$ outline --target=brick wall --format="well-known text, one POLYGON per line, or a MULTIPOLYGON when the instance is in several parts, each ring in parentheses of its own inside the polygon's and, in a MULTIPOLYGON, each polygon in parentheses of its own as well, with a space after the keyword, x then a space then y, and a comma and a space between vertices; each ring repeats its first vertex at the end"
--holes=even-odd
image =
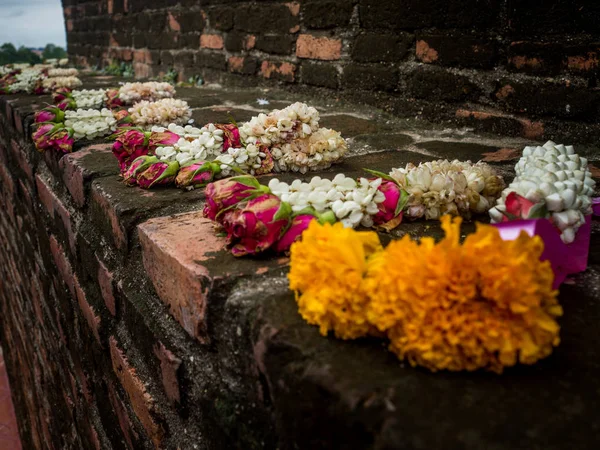
POLYGON ((69 51, 80 63, 94 66, 117 60, 131 62, 138 77, 157 76, 175 67, 183 78, 201 74, 207 81, 239 83, 283 83, 290 86, 318 87, 335 96, 343 95, 385 108, 398 115, 450 121, 497 133, 536 139, 545 134, 561 134, 580 141, 595 141, 600 135, 600 91, 597 84, 600 71, 600 4, 595 0, 551 0, 543 2, 520 0, 309 0, 288 1, 184 0, 103 0, 99 1, 63 0, 69 51))
MULTIPOLYGON (((52 152, 41 154, 35 151, 30 138, 32 113, 50 97, 2 96, 0 102, 0 338, 13 391, 23 449, 138 449, 161 448, 209 449, 232 448, 274 448, 273 424, 264 397, 253 352, 253 332, 243 308, 228 309, 223 304, 237 280, 247 277, 249 267, 228 262, 208 269, 202 251, 184 253, 191 239, 206 239, 205 253, 222 250, 223 242, 207 243, 215 235, 211 225, 197 213, 202 192, 183 194, 175 189, 135 195, 121 183, 109 143, 79 145, 78 152, 63 156, 52 152), (149 219, 154 216, 170 216, 162 219, 149 219)), ((280 270, 280 264, 272 263, 272 270, 280 270)))

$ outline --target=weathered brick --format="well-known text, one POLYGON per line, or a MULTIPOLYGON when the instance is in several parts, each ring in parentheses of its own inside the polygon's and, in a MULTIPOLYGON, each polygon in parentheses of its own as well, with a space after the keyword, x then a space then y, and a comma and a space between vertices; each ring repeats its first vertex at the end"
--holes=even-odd
POLYGON ((285 81, 289 82, 293 82, 295 79, 296 65, 286 62, 281 62, 263 61, 261 65, 260 72, 261 76, 267 79, 272 79, 285 81))
POLYGON ((264 52, 272 54, 290 54, 292 51, 294 40, 291 35, 263 35, 256 38, 255 48, 264 52))
POLYGON ((416 53, 416 57, 423 62, 428 63, 434 63, 449 66, 483 68, 490 68, 494 66, 498 52, 496 44, 492 39, 460 35, 438 35, 422 34, 417 36, 416 53))
POLYGON ((177 357, 160 342, 158 342, 154 348, 154 352, 160 363, 162 384, 168 399, 173 403, 180 403, 180 389, 177 372, 182 363, 181 359, 177 357))
POLYGON ((306 34, 300 34, 296 43, 296 55, 300 58, 328 60, 335 60, 340 59, 342 44, 340 39, 333 39, 325 37, 318 37, 306 34))
POLYGON ((344 68, 342 79, 342 84, 343 88, 370 90, 378 90, 393 91, 397 89, 398 81, 398 72, 393 68, 374 65, 365 66, 356 64, 350 64, 344 68))
POLYGON ((505 79, 501 81, 495 94, 496 98, 505 109, 512 112, 522 112, 538 116, 552 116, 570 118, 582 117, 591 120, 597 116, 600 99, 600 93, 588 89, 584 87, 561 82, 529 81, 517 82, 505 79))
POLYGON ((529 0, 512 0, 507 11, 508 24, 512 32, 528 36, 535 34, 548 34, 573 33, 576 29, 576 33, 583 33, 600 34, 600 23, 597 19, 600 15, 600 3, 594 0, 562 0, 549 2, 533 2, 529 0))
POLYGON ((75 283, 74 276, 71 264, 62 247, 55 237, 51 235, 49 239, 51 252, 55 263, 62 280, 63 280, 69 289, 73 298, 76 298, 75 283))
POLYGON ((44 207, 47 211, 51 218, 59 217, 62 223, 64 231, 70 245, 71 250, 74 255, 76 251, 75 238, 75 234, 71 222, 71 215, 69 211, 62 201, 58 197, 46 180, 44 180, 38 173, 35 177, 38 194, 38 196, 44 207))
POLYGON ((339 79, 339 74, 337 69, 334 65, 323 63, 319 63, 308 61, 304 61, 301 66, 301 78, 303 83, 310 85, 326 87, 334 89, 338 87, 339 79))
POLYGON ((116 316, 116 302, 114 292, 114 288, 113 273, 109 271, 103 262, 97 257, 98 270, 97 275, 98 282, 102 296, 102 297, 107 308, 112 315, 112 316, 116 316))
POLYGON ((91 194, 92 207, 97 209, 108 221, 112 230, 113 241, 116 247, 120 249, 125 249, 127 246, 127 237, 125 229, 120 223, 115 210, 112 206, 101 186, 95 183, 92 187, 92 196, 91 194))
POLYGON ((31 164, 29 161, 25 151, 14 139, 12 139, 10 148, 11 150, 11 155, 14 161, 16 161, 19 167, 26 176, 31 183, 33 183, 33 169, 31 164))
POLYGON ((243 57, 235 56, 231 56, 228 60, 228 66, 230 71, 234 73, 238 73, 242 74, 251 75, 255 73, 258 67, 258 62, 255 57, 247 56, 243 57))
POLYGON ((205 67, 213 69, 225 70, 226 66, 226 61, 224 53, 215 53, 208 51, 200 51, 196 56, 196 60, 197 64, 201 67, 205 67))
POLYGON ((351 0, 310 0, 302 5, 303 22, 305 26, 309 28, 320 29, 340 27, 346 27, 349 23, 354 5, 351 0))
POLYGON ((413 40, 412 35, 405 33, 386 34, 372 33, 362 33, 355 40, 352 49, 352 59, 359 62, 393 62, 401 60, 406 54, 413 40))
POLYGON ((89 303, 86 295, 81 285, 77 276, 75 275, 73 278, 76 297, 81 312, 84 318, 91 330, 97 342, 101 345, 101 342, 99 334, 99 328, 101 323, 101 319, 96 313, 93 307, 89 303))
POLYGON ((208 16, 210 24, 210 27, 218 30, 227 31, 233 28, 234 22, 234 12, 233 8, 229 7, 216 6, 208 9, 208 16))
POLYGON ((509 115, 498 112, 465 110, 461 108, 456 111, 456 117, 460 123, 474 128, 481 131, 512 136, 520 136, 534 140, 541 140, 544 134, 544 125, 540 122, 535 122, 525 119, 519 119, 509 115))
POLYGON ((156 447, 160 447, 164 436, 164 431, 162 427, 153 417, 156 413, 154 400, 147 391, 144 383, 140 379, 135 368, 131 366, 123 352, 118 346, 115 337, 111 336, 109 340, 110 352, 113 369, 123 388, 127 394, 134 412, 156 447))
POLYGON ((560 45, 552 43, 541 43, 520 41, 511 43, 508 50, 508 68, 513 71, 520 72, 543 75, 548 75, 557 74, 561 69, 563 57, 563 51, 560 45))
POLYGON ((241 5, 236 8, 234 21, 235 29, 252 33, 278 32, 283 33, 288 32, 298 25, 298 17, 294 15, 289 7, 283 4, 272 3, 264 4, 260 3, 258 4, 254 3, 249 5, 241 5))
POLYGON ((217 49, 223 49, 224 43, 222 36, 213 34, 202 34, 200 37, 200 48, 217 49))
POLYGON ((202 265, 202 261, 208 259, 207 254, 223 248, 224 240, 214 235, 211 222, 203 218, 201 212, 185 214, 172 218, 163 218, 153 219, 139 226, 140 242, 142 246, 144 266, 161 300, 168 306, 171 313, 189 334, 202 342, 208 342, 206 319, 206 303, 212 282, 207 268, 202 265), (189 244, 192 235, 195 242, 201 242, 203 246, 191 248, 189 244))
POLYGON ((423 99, 449 101, 462 101, 475 98, 479 95, 479 91, 476 85, 471 82, 467 77, 455 74, 437 67, 423 66, 415 70, 406 77, 407 88, 409 93, 416 98, 423 99))

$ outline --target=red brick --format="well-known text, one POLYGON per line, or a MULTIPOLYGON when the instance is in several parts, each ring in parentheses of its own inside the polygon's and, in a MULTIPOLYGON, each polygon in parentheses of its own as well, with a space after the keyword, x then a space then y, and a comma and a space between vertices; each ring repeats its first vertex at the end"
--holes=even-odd
POLYGON ((201 262, 210 258, 207 254, 222 249, 225 244, 225 239, 215 235, 212 222, 202 216, 201 211, 177 216, 152 219, 139 226, 139 237, 142 248, 144 266, 160 298, 169 308, 170 312, 190 335, 202 342, 208 342, 206 322, 206 302, 212 281, 207 268, 201 262), (196 244, 191 247, 190 242, 196 244))
POLYGON ((132 434, 137 441, 138 437, 133 428, 125 406, 121 400, 116 395, 113 385, 109 382, 108 386, 109 394, 109 400, 117 417, 121 430, 129 448, 133 450, 134 446, 132 439, 132 434))
POLYGON ((1 188, 12 197, 14 196, 15 187, 14 182, 12 176, 9 171, 4 165, 0 163, 0 178, 2 181, 1 188))
POLYGON ((171 12, 169 12, 168 17, 168 21, 169 27, 172 31, 179 32, 181 31, 181 27, 179 23, 176 18, 175 18, 171 12))
POLYGON ((202 34, 200 37, 200 48, 218 49, 222 49, 224 45, 223 37, 219 35, 209 34, 202 34))
POLYGON ((22 149, 18 143, 13 139, 11 143, 12 156, 17 162, 22 171, 25 173, 29 180, 33 183, 33 173, 32 168, 28 160, 24 149, 22 149))
POLYGON ((76 275, 73 277, 77 300, 82 314, 95 337, 98 343, 101 345, 101 342, 98 329, 99 329, 101 323, 101 319, 96 313, 93 307, 88 303, 86 295, 82 288, 76 275))
POLYGON ((114 317, 116 314, 116 306, 114 294, 113 273, 108 270, 101 260, 97 256, 98 268, 98 281, 103 298, 107 308, 114 317))
POLYGON ((154 419, 152 415, 156 413, 153 399, 147 392, 144 384, 137 375, 135 368, 130 365, 122 350, 118 348, 116 339, 112 335, 109 340, 111 358, 113 369, 116 375, 128 396, 133 410, 156 447, 160 447, 163 438, 164 432, 162 428, 154 419))
POLYGON ((23 118, 22 114, 18 112, 20 111, 15 110, 13 114, 14 125, 16 129, 20 134, 24 134, 23 119, 23 118))
POLYGON ((246 50, 250 50, 254 48, 256 43, 256 36, 254 35, 248 35, 245 40, 244 42, 244 46, 246 50))
MULTIPOLYGON (((134 62, 133 64, 135 76, 137 78, 147 78, 151 76, 152 72, 150 65, 143 63, 134 62)), ((134 55, 135 57, 135 53, 134 51, 134 55)))
POLYGON ((427 42, 423 40, 418 40, 416 44, 416 57, 421 61, 425 63, 432 63, 438 59, 438 53, 435 49, 431 48, 427 42))
POLYGON ((114 0, 107 0, 107 10, 108 14, 113 14, 114 8, 114 0))
POLYGON ((231 56, 228 60, 229 70, 233 72, 238 72, 242 70, 244 61, 244 57, 236 56, 231 56))
POLYGON ((83 162, 84 158, 93 153, 111 153, 112 144, 96 144, 76 152, 65 155, 59 162, 59 167, 62 173, 62 178, 76 205, 81 208, 86 204, 84 181, 86 175, 86 171, 83 162))
POLYGON ((126 232, 119 222, 118 218, 115 211, 111 206, 104 194, 98 186, 92 186, 92 202, 94 202, 103 210, 111 225, 114 242, 117 248, 122 249, 126 248, 127 244, 126 232))
POLYGON ((38 196, 44 207, 53 219, 57 214, 63 223, 64 229, 67 234, 70 247, 74 255, 76 252, 76 241, 74 232, 71 225, 71 215, 64 203, 59 199, 46 181, 38 174, 35 177, 36 184, 38 192, 38 196))
POLYGON ((299 58, 303 58, 325 60, 340 60, 342 44, 340 39, 333 39, 325 37, 318 37, 306 34, 300 34, 298 38, 296 46, 296 54, 299 58))
POLYGON ((509 120, 515 122, 521 129, 519 134, 523 137, 534 140, 538 140, 542 138, 544 133, 544 127, 542 122, 532 122, 531 120, 519 118, 504 114, 492 112, 477 111, 473 111, 462 109, 456 110, 456 117, 462 119, 474 119, 480 121, 492 121, 497 119, 504 120, 509 120))
POLYGON ((49 239, 51 251, 55 264, 62 279, 67 285, 73 297, 76 298, 74 275, 71 264, 62 247, 55 237, 51 235, 49 239))
POLYGON ((271 79, 281 79, 285 81, 292 82, 295 80, 296 65, 286 62, 279 63, 267 61, 263 61, 261 65, 261 74, 264 78, 271 79))
POLYGON ((150 51, 146 49, 142 50, 135 50, 133 54, 133 60, 137 63, 152 64, 152 57, 150 51))
POLYGON ((298 2, 292 2, 284 4, 289 8, 289 9, 292 15, 294 16, 298 16, 300 11, 300 3, 298 2))
POLYGON ((567 57, 567 68, 574 72, 584 73, 594 71, 598 69, 600 65, 600 48, 598 52, 587 52, 586 54, 570 56, 567 57))
POLYGON ((160 342, 154 347, 154 352, 156 356, 160 361, 162 382, 168 399, 174 403, 180 403, 180 389, 177 376, 177 372, 182 362, 181 359, 178 358, 160 342))

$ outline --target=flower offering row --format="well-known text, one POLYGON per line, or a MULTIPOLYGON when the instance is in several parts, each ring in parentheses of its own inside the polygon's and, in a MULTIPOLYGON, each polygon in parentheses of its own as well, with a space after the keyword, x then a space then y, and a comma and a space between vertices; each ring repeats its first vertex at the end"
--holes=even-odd
POLYGON ((81 81, 78 77, 78 70, 67 68, 56 68, 51 64, 40 64, 32 66, 27 65, 13 65, 10 67, 3 67, 0 71, 0 94, 12 94, 22 92, 39 95, 52 92, 54 89, 65 88, 71 89, 81 85, 81 81))

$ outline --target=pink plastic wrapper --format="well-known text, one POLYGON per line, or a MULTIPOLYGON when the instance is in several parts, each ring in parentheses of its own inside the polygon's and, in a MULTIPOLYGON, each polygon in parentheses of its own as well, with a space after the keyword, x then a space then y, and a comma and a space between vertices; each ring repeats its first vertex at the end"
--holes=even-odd
MULTIPOLYGON (((570 244, 562 243, 558 229, 546 218, 523 220, 518 220, 494 224, 499 229, 501 237, 505 240, 515 240, 523 230, 530 236, 540 235, 544 242, 544 251, 540 260, 549 260, 552 266, 555 275, 553 288, 558 288, 568 275, 578 273, 586 270, 589 252, 591 229, 591 215, 587 215, 585 224, 580 227, 574 241, 570 244)), ((600 198, 593 198, 593 215, 600 215, 600 198)))

